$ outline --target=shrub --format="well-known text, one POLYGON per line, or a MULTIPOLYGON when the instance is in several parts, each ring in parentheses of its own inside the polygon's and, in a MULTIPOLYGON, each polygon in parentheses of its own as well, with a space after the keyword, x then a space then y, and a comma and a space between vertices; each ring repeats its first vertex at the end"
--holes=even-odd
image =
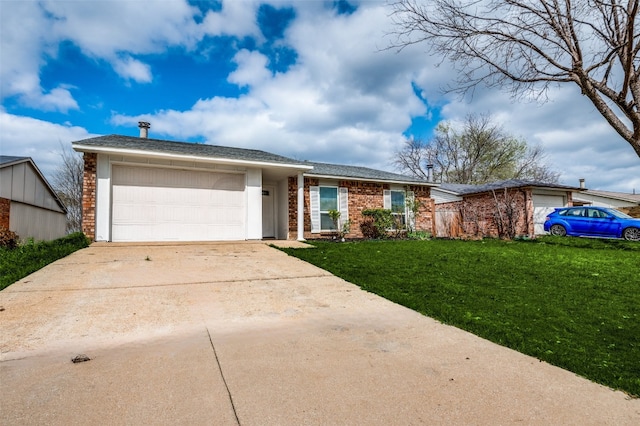
POLYGON ((388 237, 388 230, 392 229, 396 229, 396 222, 391 210, 387 209, 366 209, 362 211, 364 219, 360 226, 361 232, 365 238, 374 239, 380 239, 388 237))
POLYGON ((18 245, 19 239, 18 235, 14 232, 7 229, 3 227, 0 227, 0 246, 9 249, 15 249, 18 245))

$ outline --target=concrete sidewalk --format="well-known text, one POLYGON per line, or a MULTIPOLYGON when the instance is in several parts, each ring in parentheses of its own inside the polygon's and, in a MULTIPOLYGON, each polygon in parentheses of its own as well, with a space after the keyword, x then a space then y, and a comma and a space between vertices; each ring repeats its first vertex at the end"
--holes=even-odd
POLYGON ((496 345, 365 292, 328 273, 260 243, 222 244, 148 245, 95 244, 49 266, 0 292, 0 351, 0 424, 205 424, 209 425, 388 424, 640 424, 640 402, 537 360, 496 345), (74 365, 70 359, 81 352, 92 360, 74 365))

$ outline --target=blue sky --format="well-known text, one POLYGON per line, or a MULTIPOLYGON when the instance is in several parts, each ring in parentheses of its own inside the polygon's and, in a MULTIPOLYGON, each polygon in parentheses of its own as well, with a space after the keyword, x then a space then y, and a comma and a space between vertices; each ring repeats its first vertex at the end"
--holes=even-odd
POLYGON ((545 148, 550 166, 561 172, 561 182, 575 186, 583 176, 589 188, 640 192, 640 161, 628 144, 615 134, 574 86, 551 88, 548 103, 513 102, 506 93, 479 87, 472 99, 443 94, 440 89, 452 80, 453 69, 425 53, 425 46, 413 46, 400 52, 384 49, 392 41, 387 34, 393 30, 387 1, 222 1, 148 0, 58 1, 0 0, 0 149, 2 154, 31 156, 48 177, 58 164, 60 146, 69 146, 72 141, 104 134, 138 135, 137 121, 151 121, 150 137, 260 149, 299 159, 369 166, 393 171, 392 157, 408 137, 428 138, 440 119, 458 122, 471 112, 490 114, 512 134, 545 148))

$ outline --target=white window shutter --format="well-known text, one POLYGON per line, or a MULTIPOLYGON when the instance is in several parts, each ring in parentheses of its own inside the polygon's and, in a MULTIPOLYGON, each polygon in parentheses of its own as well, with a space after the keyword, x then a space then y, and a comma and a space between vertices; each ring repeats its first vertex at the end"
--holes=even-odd
POLYGON ((339 227, 342 228, 342 225, 349 220, 348 205, 348 188, 344 187, 339 187, 339 208, 340 214, 339 227))
POLYGON ((313 233, 320 233, 320 205, 319 186, 310 186, 309 190, 310 200, 311 231, 313 233))
POLYGON ((415 195, 413 191, 406 191, 405 211, 407 220, 406 222, 408 226, 411 230, 416 230, 415 223, 415 219, 413 211, 409 207, 409 205, 413 205, 415 199, 415 195))
POLYGON ((392 208, 391 197, 391 190, 383 190, 383 208, 389 210, 392 208))

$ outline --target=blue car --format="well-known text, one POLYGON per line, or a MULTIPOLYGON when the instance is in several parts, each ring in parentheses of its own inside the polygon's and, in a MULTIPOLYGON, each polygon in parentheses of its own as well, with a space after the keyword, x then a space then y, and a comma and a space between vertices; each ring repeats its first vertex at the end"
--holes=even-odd
POLYGON ((597 207, 568 207, 564 208, 557 208, 545 218, 544 229, 552 235, 561 236, 569 235, 572 236, 582 236, 616 238, 623 238, 630 241, 640 241, 640 219, 636 219, 617 210, 611 208, 597 207))

